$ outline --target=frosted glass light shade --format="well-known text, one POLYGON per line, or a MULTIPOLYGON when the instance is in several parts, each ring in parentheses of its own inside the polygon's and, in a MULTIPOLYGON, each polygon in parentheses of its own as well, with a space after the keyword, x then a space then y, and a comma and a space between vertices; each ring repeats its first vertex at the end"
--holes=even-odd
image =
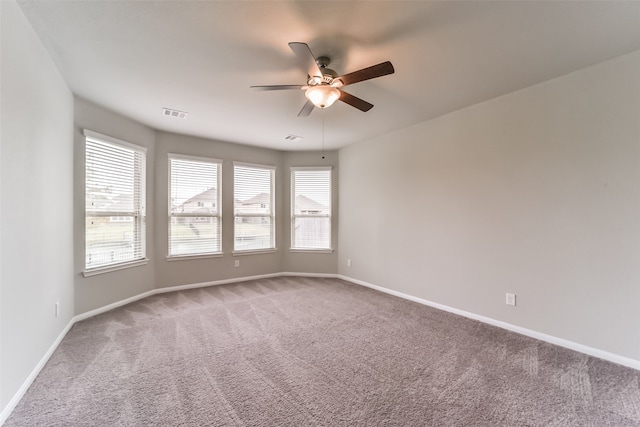
POLYGON ((306 90, 305 95, 316 107, 321 108, 326 108, 332 105, 340 96, 340 92, 337 88, 324 84, 320 85, 312 86, 306 90))

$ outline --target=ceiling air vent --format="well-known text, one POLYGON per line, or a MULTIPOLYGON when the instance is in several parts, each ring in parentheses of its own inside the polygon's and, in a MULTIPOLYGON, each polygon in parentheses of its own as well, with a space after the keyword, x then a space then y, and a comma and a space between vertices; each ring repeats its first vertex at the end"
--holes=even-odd
POLYGON ((301 136, 291 135, 292 134, 285 136, 285 140, 291 141, 293 142, 301 140, 302 138, 301 136))
POLYGON ((185 112, 171 109, 167 108, 163 108, 163 115, 166 116, 178 118, 183 119, 187 117, 189 113, 185 112))

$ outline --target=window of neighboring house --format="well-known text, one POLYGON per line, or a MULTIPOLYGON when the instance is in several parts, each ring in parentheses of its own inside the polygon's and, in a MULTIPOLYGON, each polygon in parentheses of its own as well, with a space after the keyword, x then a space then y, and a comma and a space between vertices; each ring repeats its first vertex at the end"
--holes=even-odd
POLYGON ((86 138, 85 163, 85 273, 123 266, 145 260, 146 252, 146 219, 145 208, 146 148, 87 130, 83 130, 86 138))
POLYGON ((250 251, 275 249, 275 222, 274 187, 275 167, 234 163, 234 251, 250 251))
POLYGON ((291 168, 291 248, 302 250, 331 250, 331 167, 318 167, 316 168, 291 168))
POLYGON ((221 254, 221 212, 215 207, 220 205, 221 164, 220 160, 173 154, 169 154, 169 236, 168 253, 169 257, 194 256, 221 254))

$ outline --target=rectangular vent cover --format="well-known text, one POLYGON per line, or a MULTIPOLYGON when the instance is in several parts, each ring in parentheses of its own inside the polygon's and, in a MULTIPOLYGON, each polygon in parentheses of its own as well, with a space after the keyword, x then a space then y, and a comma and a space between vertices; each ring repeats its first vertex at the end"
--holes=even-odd
POLYGON ((183 119, 187 117, 189 113, 185 112, 171 109, 167 108, 163 108, 163 115, 166 116, 178 118, 183 119))

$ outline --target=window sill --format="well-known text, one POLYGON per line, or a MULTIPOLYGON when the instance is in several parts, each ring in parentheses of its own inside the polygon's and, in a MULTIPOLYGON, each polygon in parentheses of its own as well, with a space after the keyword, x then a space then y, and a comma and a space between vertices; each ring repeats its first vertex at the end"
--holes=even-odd
POLYGON ((334 252, 335 251, 331 248, 327 249, 310 249, 294 248, 290 248, 289 252, 294 253, 313 253, 330 254, 334 252))
POLYGON ((257 254, 276 253, 277 251, 276 247, 271 249, 250 250, 238 251, 233 251, 232 254, 233 256, 252 255, 257 254))
POLYGON ((101 267, 99 267, 82 271, 82 275, 85 277, 88 277, 111 272, 119 270, 131 268, 141 266, 147 264, 149 260, 146 258, 140 260, 101 267))
POLYGON ((215 253, 187 255, 171 255, 166 257, 166 260, 170 262, 175 261, 190 260, 197 259, 218 258, 223 257, 224 253, 220 251, 219 253, 215 253))

